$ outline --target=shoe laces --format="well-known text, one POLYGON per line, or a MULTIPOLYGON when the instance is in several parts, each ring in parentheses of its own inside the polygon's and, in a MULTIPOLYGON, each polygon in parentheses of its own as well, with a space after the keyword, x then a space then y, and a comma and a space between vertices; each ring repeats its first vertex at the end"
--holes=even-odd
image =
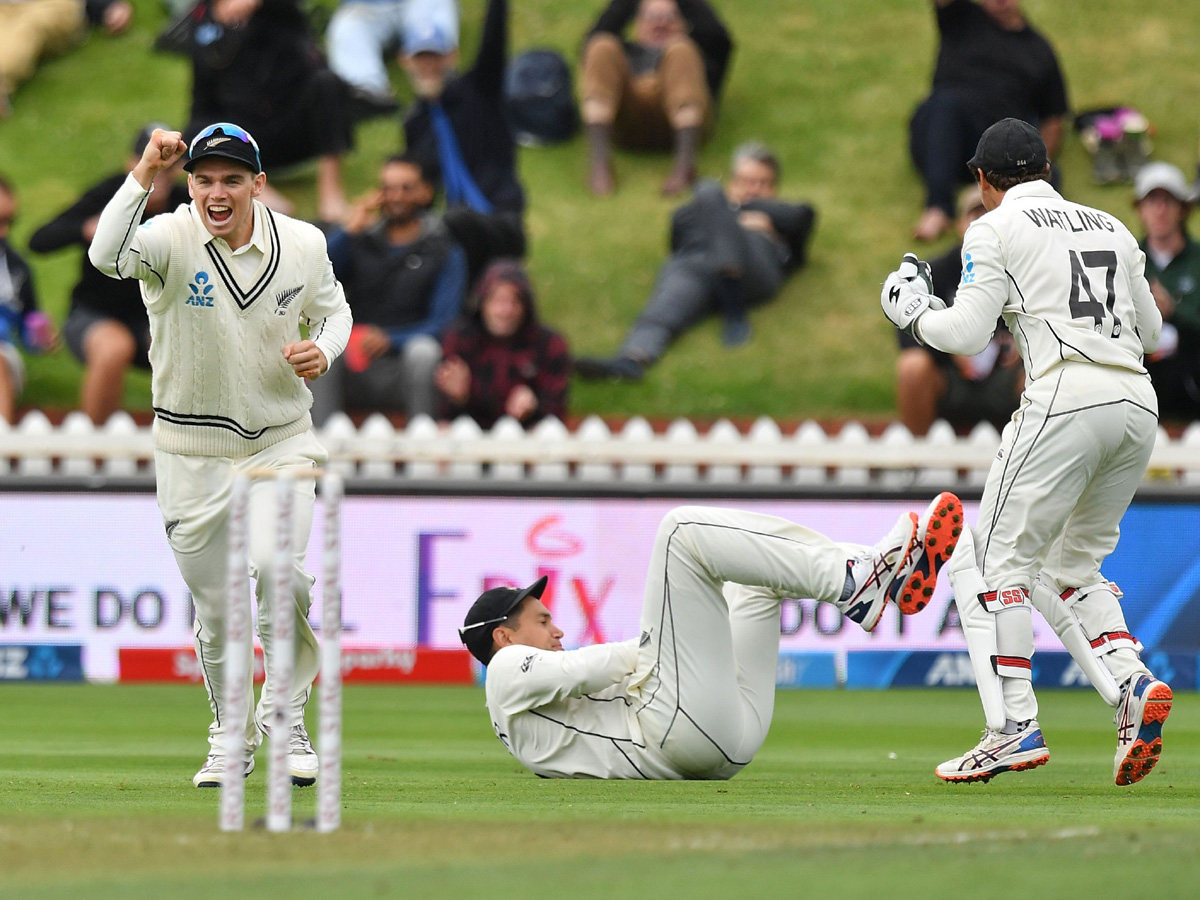
POLYGON ((290 748, 293 750, 299 750, 308 752, 313 750, 313 746, 305 727, 301 722, 291 727, 289 736, 290 748))

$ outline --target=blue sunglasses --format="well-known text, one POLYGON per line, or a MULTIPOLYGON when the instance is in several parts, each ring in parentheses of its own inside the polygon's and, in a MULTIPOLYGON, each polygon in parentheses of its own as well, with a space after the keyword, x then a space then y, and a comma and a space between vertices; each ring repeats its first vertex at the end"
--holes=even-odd
POLYGON ((188 156, 192 156, 198 143, 217 134, 236 139, 248 144, 253 148, 255 159, 258 169, 262 170, 259 148, 253 137, 244 129, 232 123, 220 122, 209 126, 197 134, 189 146, 188 156))

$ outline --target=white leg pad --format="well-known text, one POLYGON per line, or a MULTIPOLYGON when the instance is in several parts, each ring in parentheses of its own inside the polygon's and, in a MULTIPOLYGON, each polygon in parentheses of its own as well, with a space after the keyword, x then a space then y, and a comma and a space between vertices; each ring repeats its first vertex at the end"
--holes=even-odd
POLYGON ((1144 648, 1129 632, 1119 601, 1121 592, 1115 584, 1105 581, 1086 587, 1069 589, 1058 594, 1040 578, 1034 587, 1033 603, 1055 631, 1075 661, 1107 704, 1115 707, 1121 698, 1118 684, 1104 657, 1117 651, 1128 650, 1137 655, 1144 648))
POLYGON ((996 673, 1003 678, 1016 678, 1031 682, 1033 646, 1031 619, 1031 605, 1029 593, 1024 587, 1010 586, 987 592, 981 596, 980 601, 983 608, 996 617, 997 652, 991 661, 996 673))
POLYGON ((982 598, 987 594, 987 587, 976 565, 973 534, 965 524, 956 550, 946 567, 953 590, 988 728, 1000 731, 1007 722, 1001 679, 993 666, 993 659, 998 655, 997 636, 997 617, 984 607, 982 598))

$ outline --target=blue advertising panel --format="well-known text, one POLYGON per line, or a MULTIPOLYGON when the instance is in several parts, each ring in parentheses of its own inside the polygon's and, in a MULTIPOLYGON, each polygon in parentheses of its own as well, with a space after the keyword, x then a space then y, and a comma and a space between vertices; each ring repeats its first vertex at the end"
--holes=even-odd
POLYGON ((29 644, 0 644, 0 681, 84 681, 84 672, 82 660, 82 646, 76 645, 29 644))

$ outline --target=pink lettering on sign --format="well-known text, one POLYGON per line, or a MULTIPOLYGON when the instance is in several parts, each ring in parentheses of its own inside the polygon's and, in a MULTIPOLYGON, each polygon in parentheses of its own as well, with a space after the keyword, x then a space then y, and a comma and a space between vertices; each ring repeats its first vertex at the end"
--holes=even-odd
POLYGON ((610 576, 604 582, 601 588, 594 596, 590 595, 586 584, 583 579, 577 577, 572 579, 572 586, 584 616, 586 624, 584 638, 590 637, 596 643, 605 643, 606 639, 601 629, 600 616, 600 611, 610 592, 616 580, 610 576))
POLYGON ((526 542, 530 552, 540 557, 553 559, 574 556, 582 552, 584 544, 581 538, 558 527, 563 519, 560 515, 552 514, 537 520, 527 535, 526 542))

